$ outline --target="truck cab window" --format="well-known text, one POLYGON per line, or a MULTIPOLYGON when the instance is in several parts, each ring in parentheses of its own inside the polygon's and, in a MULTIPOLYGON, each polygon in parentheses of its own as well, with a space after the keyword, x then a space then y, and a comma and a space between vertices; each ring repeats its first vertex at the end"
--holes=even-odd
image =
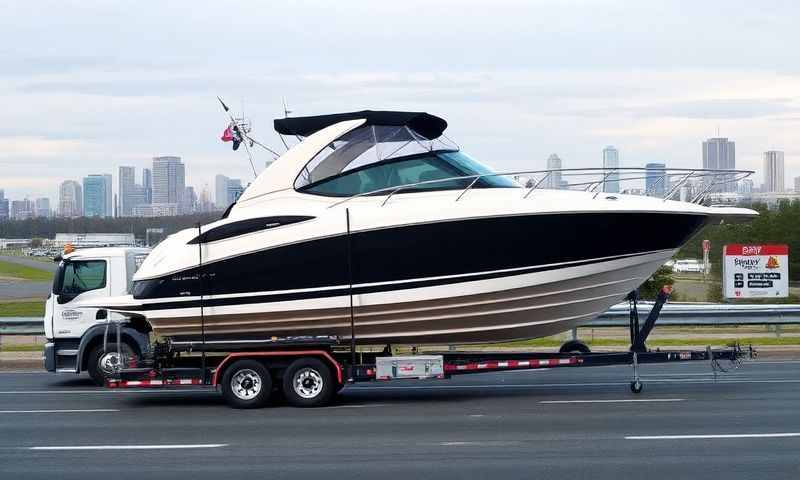
POLYGON ((82 293, 93 290, 104 288, 106 284, 106 262, 102 260, 90 260, 86 261, 64 261, 60 266, 55 280, 54 293, 74 297, 82 293))

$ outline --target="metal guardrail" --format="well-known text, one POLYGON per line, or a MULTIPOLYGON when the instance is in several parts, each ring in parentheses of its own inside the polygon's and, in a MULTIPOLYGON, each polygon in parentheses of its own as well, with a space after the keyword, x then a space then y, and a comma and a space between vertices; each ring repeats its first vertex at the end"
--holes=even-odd
MULTIPOLYGON (((655 326, 720 326, 743 325, 775 325, 800 324, 800 305, 796 304, 752 305, 727 304, 693 304, 669 303, 662 308, 655 326)), ((617 304, 597 318, 581 326, 584 327, 629 327, 629 309, 627 304, 617 304)), ((653 306, 651 302, 639 302, 638 307, 640 317, 645 317, 653 306)))
MULTIPOLYGON (((744 325, 777 325, 800 324, 800 304, 750 305, 715 304, 694 304, 668 303, 661 310, 656 326, 721 326, 744 325)), ((44 327, 42 317, 6 317, 0 319, 0 335, 44 335, 44 327)), ((597 318, 580 327, 629 327, 629 312, 627 304, 617 304, 597 318)), ((652 307, 652 303, 640 302, 638 305, 640 317, 645 317, 652 307)))
POLYGON ((39 317, 2 317, 0 320, 0 335, 44 335, 44 327, 43 318, 39 317))

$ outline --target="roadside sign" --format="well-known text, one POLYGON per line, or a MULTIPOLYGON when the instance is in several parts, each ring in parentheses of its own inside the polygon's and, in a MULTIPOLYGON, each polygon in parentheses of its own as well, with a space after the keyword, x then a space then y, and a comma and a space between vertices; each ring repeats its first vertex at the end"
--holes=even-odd
POLYGON ((710 250, 711 245, 710 240, 706 239, 705 238, 702 242, 702 246, 703 252, 709 252, 710 250))
POLYGON ((723 255, 723 286, 726 298, 779 298, 788 296, 788 245, 751 245, 733 244, 724 246, 723 255))
POLYGON ((703 274, 707 276, 710 272, 710 264, 709 258, 710 246, 710 240, 706 239, 705 238, 702 242, 703 254, 703 274))

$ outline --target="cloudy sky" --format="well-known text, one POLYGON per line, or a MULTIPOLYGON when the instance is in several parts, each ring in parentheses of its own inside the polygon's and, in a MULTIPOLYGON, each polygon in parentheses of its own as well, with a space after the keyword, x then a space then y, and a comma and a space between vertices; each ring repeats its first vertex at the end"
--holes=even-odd
MULTIPOLYGON (((226 123, 214 96, 219 95, 253 119, 255 137, 276 148, 281 145, 270 121, 281 114, 283 96, 297 116, 368 108, 425 110, 447 118, 450 136, 475 157, 498 169, 544 168, 547 155, 558 152, 566 167, 600 167, 602 148, 609 143, 619 147, 622 166, 640 166, 655 160, 673 167, 701 167, 701 140, 719 133, 736 141, 737 167, 757 170, 756 184, 761 182, 761 153, 772 148, 785 151, 787 186, 800 172, 800 3, 793 1, 524 1, 279 2, 200 1, 41 1, 5 3, 0 19, 0 183, 10 198, 56 196, 58 182, 97 173, 117 173, 118 165, 150 166, 153 155, 181 155, 187 167, 187 182, 202 190, 219 172, 248 181, 252 178, 244 152, 233 153, 218 138, 226 123)), ((260 165, 270 156, 259 154, 260 165)))

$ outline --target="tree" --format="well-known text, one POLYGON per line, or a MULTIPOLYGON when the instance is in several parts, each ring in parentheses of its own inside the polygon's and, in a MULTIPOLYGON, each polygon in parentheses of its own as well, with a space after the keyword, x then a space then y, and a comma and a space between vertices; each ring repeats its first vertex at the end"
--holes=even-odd
POLYGON ((667 266, 661 266, 651 277, 640 286, 639 291, 640 298, 647 300, 655 300, 660 290, 667 285, 672 286, 674 283, 672 267, 667 266))

